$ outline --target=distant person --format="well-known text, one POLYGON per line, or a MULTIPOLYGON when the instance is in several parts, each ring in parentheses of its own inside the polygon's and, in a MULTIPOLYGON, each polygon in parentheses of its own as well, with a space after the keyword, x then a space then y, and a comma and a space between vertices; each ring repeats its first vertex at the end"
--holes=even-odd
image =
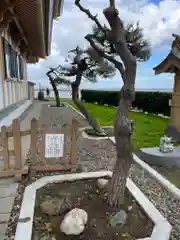
POLYGON ((46 90, 46 94, 47 98, 50 98, 50 92, 48 88, 46 90))

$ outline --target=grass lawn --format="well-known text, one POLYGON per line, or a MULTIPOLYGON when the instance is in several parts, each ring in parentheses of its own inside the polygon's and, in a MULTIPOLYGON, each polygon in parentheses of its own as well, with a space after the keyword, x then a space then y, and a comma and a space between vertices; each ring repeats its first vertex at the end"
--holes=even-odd
MULTIPOLYGON (((131 119, 134 120, 134 132, 133 136, 134 148, 137 149, 149 147, 154 147, 159 146, 160 141, 160 137, 163 136, 166 129, 168 125, 168 119, 164 119, 160 117, 151 115, 147 115, 143 113, 141 113, 131 112, 131 119)), ((111 126, 113 125, 116 112, 116 109, 112 107, 107 107, 102 105, 98 105, 94 104, 84 103, 87 108, 92 116, 94 116, 99 124, 102 126, 111 126)), ((66 100, 63 100, 71 104, 75 107, 71 100, 66 100)))

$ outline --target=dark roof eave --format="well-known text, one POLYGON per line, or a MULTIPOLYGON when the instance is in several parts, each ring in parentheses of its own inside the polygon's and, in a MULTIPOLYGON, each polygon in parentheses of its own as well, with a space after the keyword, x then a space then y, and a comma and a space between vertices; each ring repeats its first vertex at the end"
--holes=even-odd
POLYGON ((52 19, 55 19, 61 15, 63 6, 63 1, 61 0, 54 0, 54 4, 53 9, 52 18, 49 22, 49 8, 46 4, 44 15, 44 22, 46 23, 45 26, 46 26, 45 29, 45 38, 46 52, 46 56, 49 56, 50 55, 51 43, 52 32, 53 22, 51 26, 50 27, 50 22, 54 20, 52 19), (49 36, 50 34, 50 38, 49 40, 49 36))
POLYGON ((29 81, 28 80, 28 84, 32 86, 35 86, 36 84, 36 83, 29 81))
POLYGON ((169 54, 160 64, 153 68, 154 72, 155 70, 155 75, 161 74, 162 73, 166 71, 167 68, 168 70, 169 64, 169 54))
POLYGON ((64 0, 53 0, 55 1, 54 4, 54 9, 53 18, 55 19, 61 16, 62 15, 62 11, 64 2, 64 0))
POLYGON ((180 69, 180 59, 176 58, 171 52, 160 64, 153 68, 154 72, 155 70, 155 75, 163 73, 174 73, 176 68, 180 69), (171 70, 174 69, 174 71, 171 70))

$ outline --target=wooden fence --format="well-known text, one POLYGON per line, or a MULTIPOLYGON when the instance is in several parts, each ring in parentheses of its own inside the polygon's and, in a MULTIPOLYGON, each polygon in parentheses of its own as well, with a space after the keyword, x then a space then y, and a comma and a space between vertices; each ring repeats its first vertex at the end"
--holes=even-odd
MULTIPOLYGON (((13 120, 12 127, 8 128, 4 126, 1 128, 0 137, 0 143, 1 147, 0 154, 0 177, 6 177, 15 176, 16 180, 20 180, 22 175, 28 174, 30 168, 36 171, 52 171, 67 170, 75 167, 77 163, 77 139, 79 135, 78 128, 78 122, 73 119, 72 121, 72 125, 63 129, 48 129, 40 124, 39 120, 33 118, 31 121, 31 129, 20 131, 20 125, 18 119, 13 120), (70 148, 69 152, 70 156, 68 162, 63 158, 60 165, 59 163, 53 164, 49 164, 45 156, 45 138, 46 134, 63 134, 65 140, 68 136, 70 139, 70 148), (30 135, 30 145, 31 153, 30 164, 25 164, 25 159, 22 159, 21 151, 22 151, 21 137, 30 135), (9 149, 10 139, 14 149, 9 149), (41 161, 38 160, 38 155, 41 155, 41 161)), ((64 144, 64 153, 66 148, 66 144, 64 144)))

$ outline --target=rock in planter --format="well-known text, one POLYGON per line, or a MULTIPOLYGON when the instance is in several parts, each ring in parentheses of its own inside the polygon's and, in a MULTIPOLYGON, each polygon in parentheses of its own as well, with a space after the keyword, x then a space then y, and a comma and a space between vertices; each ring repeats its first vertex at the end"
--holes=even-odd
POLYGON ((99 189, 103 189, 107 186, 109 181, 106 179, 101 178, 97 180, 97 185, 99 189))
POLYGON ((84 230, 86 222, 87 224, 88 217, 87 213, 82 209, 75 208, 69 212, 65 215, 64 219, 61 224, 59 229, 67 235, 78 235, 82 233, 84 230))
POLYGON ((110 218, 110 225, 113 227, 118 226, 122 227, 125 223, 126 224, 127 219, 128 215, 127 214, 124 210, 120 210, 120 211, 115 214, 115 215, 110 218))
POLYGON ((46 200, 43 202, 42 202, 40 206, 43 213, 48 215, 51 216, 55 216, 65 212, 71 209, 72 208, 72 204, 67 197, 60 199, 56 198, 58 199, 50 199, 46 200))

